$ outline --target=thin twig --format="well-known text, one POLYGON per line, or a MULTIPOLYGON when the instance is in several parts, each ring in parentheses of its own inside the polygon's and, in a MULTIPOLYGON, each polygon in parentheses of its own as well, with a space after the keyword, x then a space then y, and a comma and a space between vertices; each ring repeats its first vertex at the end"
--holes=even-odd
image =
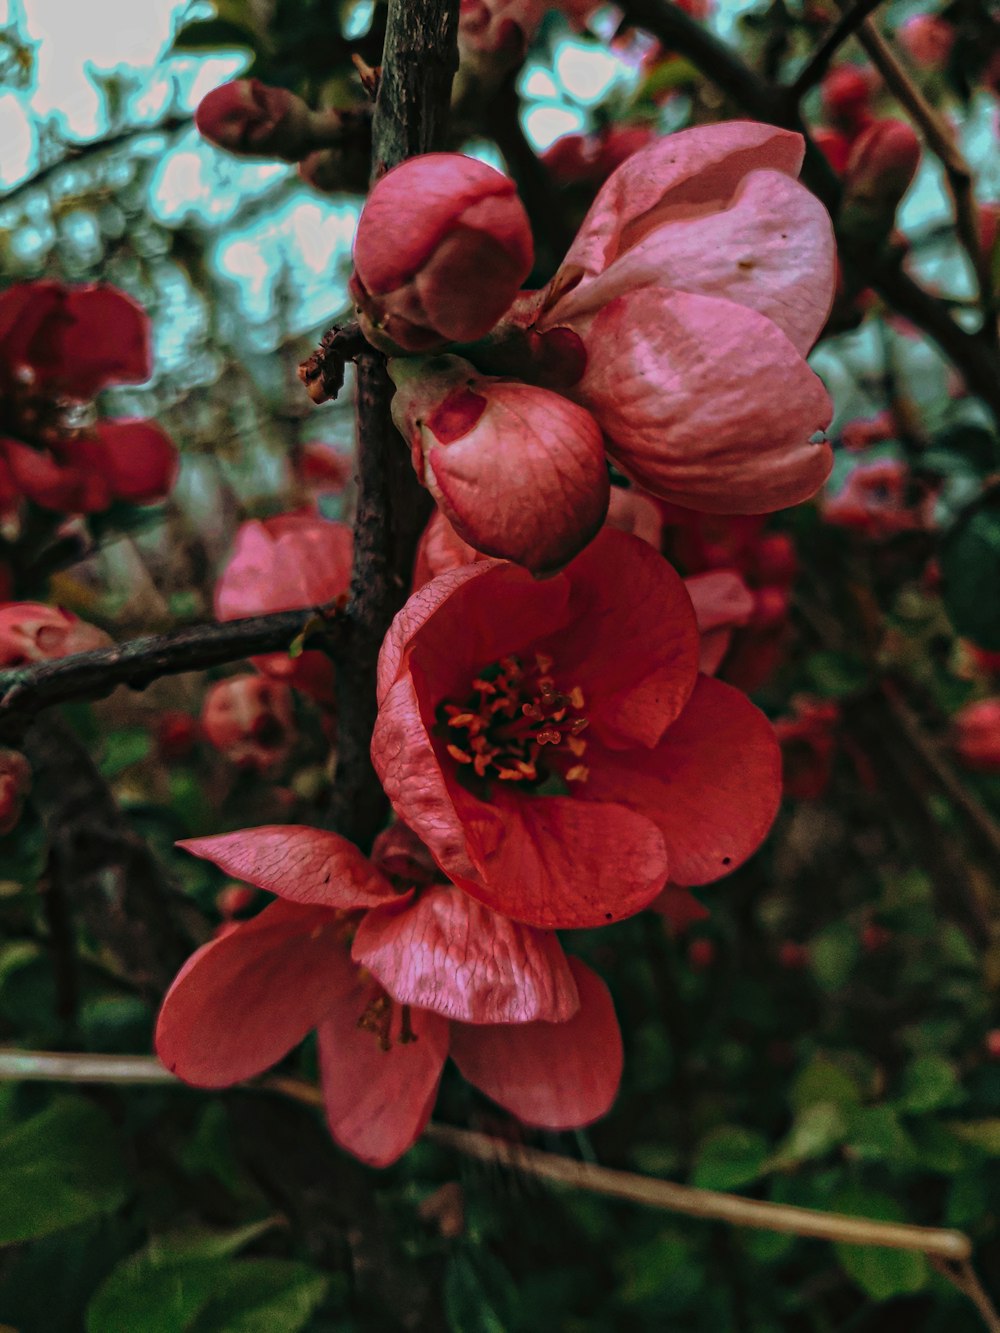
POLYGON ((1000 1317, 988 1294, 982 1285, 969 1260, 952 1262, 933 1256, 929 1256, 932 1266, 974 1304, 990 1333, 1000 1333, 1000 1317))
POLYGON ((22 725, 41 710, 63 702, 104 697, 121 684, 140 690, 159 677, 207 669, 257 655, 287 650, 296 638, 305 634, 305 643, 335 653, 345 637, 345 619, 337 602, 318 607, 275 613, 228 622, 188 626, 160 635, 139 638, 115 646, 0 671, 0 731, 7 732, 15 725, 22 725))
MULTIPOLYGON (((443 1147, 475 1159, 503 1166, 566 1186, 651 1207, 742 1227, 775 1231, 840 1243, 916 1251, 961 1265, 973 1253, 970 1238, 960 1231, 886 1222, 749 1199, 737 1195, 693 1187, 605 1167, 514 1144, 473 1131, 432 1123, 425 1132, 427 1138, 443 1147)), ((49 1053, 3 1049, 0 1053, 0 1081, 47 1081, 110 1084, 153 1083, 182 1086, 154 1057, 49 1053)), ((321 1090, 303 1080, 271 1075, 249 1086, 278 1093, 309 1105, 322 1106, 321 1090)))
MULTIPOLYGON (((961 244, 966 251, 975 274, 983 320, 983 334, 994 347, 997 343, 996 312, 993 299, 990 266, 980 241, 972 173, 948 123, 929 102, 899 57, 869 18, 858 26, 857 39, 892 93, 916 123, 928 145, 942 163, 955 208, 956 228, 961 244)), ((846 14, 843 0, 837 1, 846 14)))
POLYGON ((856 0, 851 6, 845 7, 840 17, 824 37, 789 88, 790 97, 798 104, 803 98, 823 77, 833 57, 840 48, 857 30, 863 22, 883 0, 856 0))

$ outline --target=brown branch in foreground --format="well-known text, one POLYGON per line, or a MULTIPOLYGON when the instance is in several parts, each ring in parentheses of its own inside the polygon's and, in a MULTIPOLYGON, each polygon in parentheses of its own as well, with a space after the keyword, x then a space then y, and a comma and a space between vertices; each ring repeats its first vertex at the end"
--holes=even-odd
POLYGON ((823 38, 789 88, 790 96, 798 103, 823 77, 835 54, 855 33, 865 19, 875 10, 882 0, 854 0, 853 4, 844 8, 840 17, 823 38))
POLYGON ((0 735, 16 731, 41 710, 67 701, 102 698, 122 683, 140 690, 159 677, 207 669, 260 654, 287 650, 300 635, 304 643, 334 654, 344 639, 344 617, 338 602, 318 607, 275 613, 223 623, 188 626, 160 635, 139 638, 112 647, 0 671, 0 735))
POLYGON ((950 126, 928 101, 890 45, 869 18, 858 26, 858 40, 889 89, 914 120, 929 146, 943 164, 955 210, 956 228, 961 244, 966 251, 975 274, 983 320, 982 336, 996 348, 997 342, 996 315, 992 290, 993 282, 988 259, 981 246, 971 171, 957 144, 950 126))
MULTIPOLYGON (((841 189, 829 165, 811 140, 791 91, 766 82, 727 45, 668 0, 620 0, 626 19, 660 39, 666 47, 685 56, 739 108, 754 118, 804 134, 808 146, 802 179, 835 217, 841 189)), ((982 398, 1000 422, 1000 354, 982 337, 968 332, 954 321, 947 305, 923 289, 901 270, 899 258, 845 245, 841 237, 842 252, 865 281, 902 315, 930 336, 964 375, 971 392, 982 398)))
MULTIPOLYGON (((466 1156, 577 1189, 703 1219, 842 1243, 914 1251, 959 1264, 967 1262, 973 1252, 970 1238, 961 1231, 887 1222, 756 1200, 605 1167, 514 1144, 473 1131, 432 1123, 424 1133, 430 1141, 466 1156)), ((155 1083, 184 1086, 153 1057, 53 1053, 4 1049, 0 1054, 0 1081, 45 1081, 111 1084, 155 1083)), ((268 1090, 318 1108, 324 1104, 321 1089, 301 1079, 267 1075, 247 1087, 268 1090)))
MULTIPOLYGON (((328 825, 367 849, 386 818, 387 802, 370 760, 370 743, 376 717, 375 679, 378 654, 389 625, 409 594, 416 543, 430 513, 430 497, 415 479, 407 448, 392 422, 390 407, 393 391, 382 354, 369 347, 356 356, 357 379, 358 504, 354 528, 354 553, 349 606, 350 650, 340 655, 337 678, 339 724, 337 754, 328 825)), ((458 0, 391 0, 373 126, 373 181, 406 158, 441 146, 457 59, 458 0)))

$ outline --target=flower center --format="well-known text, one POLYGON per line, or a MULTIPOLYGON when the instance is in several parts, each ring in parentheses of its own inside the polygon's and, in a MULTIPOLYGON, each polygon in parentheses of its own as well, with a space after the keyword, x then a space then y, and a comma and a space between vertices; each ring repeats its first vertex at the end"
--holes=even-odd
POLYGON ((472 692, 464 702, 444 701, 438 711, 439 728, 451 758, 481 779, 493 779, 537 786, 554 775, 568 782, 585 782, 589 771, 581 761, 587 744, 582 735, 588 724, 582 690, 576 685, 566 692, 557 687, 551 673, 552 659, 537 653, 532 663, 524 663, 519 657, 506 657, 481 672, 472 682, 472 692))
POLYGON ((359 1029, 370 1032, 377 1039, 380 1049, 384 1052, 390 1051, 394 1044, 405 1045, 417 1040, 412 1028, 410 1005, 398 1006, 400 1013, 399 1030, 393 1035, 394 1002, 386 992, 380 990, 370 1000, 358 1020, 357 1025, 359 1029))

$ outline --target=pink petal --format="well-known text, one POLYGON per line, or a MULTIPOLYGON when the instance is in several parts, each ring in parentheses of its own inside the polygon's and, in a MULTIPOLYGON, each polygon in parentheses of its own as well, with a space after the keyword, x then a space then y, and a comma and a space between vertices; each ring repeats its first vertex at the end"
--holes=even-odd
POLYGON ((609 452, 628 474, 659 497, 696 510, 730 514, 763 513, 801 502, 816 493, 833 465, 829 445, 808 443, 811 435, 828 425, 833 408, 822 384, 781 331, 769 320, 746 307, 712 297, 647 288, 616 299, 597 314, 587 335, 588 361, 585 376, 572 393, 592 411, 609 438, 609 452))
POLYGON ((306 826, 274 824, 225 834, 181 841, 177 845, 199 857, 211 861, 229 875, 279 896, 289 902, 343 910, 373 907, 396 898, 396 892, 354 844, 334 833, 306 826))
POLYGON ((650 905, 650 909, 663 916, 674 934, 682 934, 692 925, 709 917, 709 910, 686 888, 673 884, 667 884, 662 892, 650 905))
MULTIPOLYGON (((555 279, 555 291, 583 275, 584 281, 604 272, 611 263, 666 221, 702 217, 727 206, 743 178, 750 172, 765 169, 797 177, 804 151, 802 136, 753 121, 728 121, 671 134, 634 153, 612 173, 597 195, 555 279)), ((548 325, 563 322, 558 300, 542 323, 548 325)))
POLYGON ((400 1043, 401 1017, 398 1009, 394 1012, 390 1049, 383 1050, 376 1035, 357 1025, 368 1001, 377 995, 377 988, 355 985, 349 1002, 337 1005, 318 1029, 321 1078, 328 1125, 335 1140, 356 1157, 373 1166, 387 1166, 400 1157, 416 1141, 431 1115, 449 1042, 449 1025, 446 1019, 423 1010, 411 1010, 410 1019, 414 1040, 400 1043))
MULTIPOLYGON (((463 885, 476 897, 497 912, 542 929, 565 929, 601 926, 634 914, 651 903, 667 879, 668 857, 652 812, 638 813, 612 798, 600 803, 569 797, 515 795, 495 789, 489 804, 473 803, 502 820, 503 835, 493 848, 487 839, 478 840, 475 823, 466 817, 470 846, 481 869, 481 883, 463 885)), ((640 752, 627 751, 629 758, 640 752)))
POLYGON ((552 673, 558 688, 567 692, 576 685, 583 691, 585 710, 594 734, 610 746, 654 745, 684 706, 696 681, 699 646, 695 619, 684 583, 669 563, 642 539, 607 527, 564 571, 570 585, 569 624, 535 646, 553 659, 552 673))
POLYGON ((465 1079, 527 1124, 563 1130, 588 1124, 606 1114, 617 1096, 623 1065, 622 1040, 611 997, 603 981, 578 960, 568 960, 580 995, 580 1007, 575 1016, 565 1023, 538 1023, 482 1028, 456 1024, 453 1029, 451 1054, 465 1079))
POLYGON ((835 243, 830 217, 817 198, 790 176, 772 170, 754 171, 744 178, 726 207, 703 216, 667 220, 626 251, 592 281, 582 283, 558 303, 558 321, 572 325, 621 294, 649 285, 722 298, 755 310, 774 321, 803 356, 810 349, 826 322, 832 303, 836 278, 835 243))
POLYGON ((717 671, 731 644, 733 628, 747 625, 753 613, 755 604, 753 595, 739 574, 732 570, 719 569, 697 574, 685 579, 685 585, 693 602, 700 636, 699 668, 704 674, 713 675, 717 671))
POLYGON ((166 1067, 187 1082, 204 1087, 224 1087, 257 1075, 278 1061, 348 994, 357 972, 348 955, 342 924, 333 912, 275 902, 256 917, 203 946, 188 960, 168 991, 157 1021, 156 1050, 166 1067))
POLYGON ((781 754, 770 722, 740 691, 711 678, 701 677, 689 704, 654 751, 592 753, 589 781, 581 787, 581 797, 598 802, 618 800, 656 821, 668 849, 670 880, 682 886, 707 884, 733 871, 762 844, 777 812, 781 794, 781 754))
POLYGON ((352 950, 353 958, 371 972, 397 1001, 429 1009, 448 1018, 474 1024, 522 1023, 534 1020, 565 1021, 576 1011, 580 1002, 562 950, 554 934, 518 924, 491 911, 454 886, 437 886, 422 893, 414 903, 385 905, 367 913, 358 928, 352 950))
POLYGON ((313 516, 287 515, 267 521, 250 521, 240 525, 233 554, 215 590, 216 616, 223 621, 270 612, 304 608, 330 601, 347 591, 350 579, 353 541, 350 526, 313 516))

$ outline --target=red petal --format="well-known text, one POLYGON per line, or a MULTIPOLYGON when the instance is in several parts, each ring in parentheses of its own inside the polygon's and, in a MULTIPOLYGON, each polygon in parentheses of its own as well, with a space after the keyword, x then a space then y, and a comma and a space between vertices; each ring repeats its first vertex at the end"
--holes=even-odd
POLYGON ((24 348, 24 358, 42 378, 72 397, 89 400, 99 390, 111 384, 141 382, 149 379, 152 370, 149 337, 149 321, 143 309, 123 292, 110 285, 96 285, 62 288, 57 305, 37 327, 29 345, 24 348))
POLYGON ((825 388, 785 336, 770 320, 732 301, 646 287, 612 301, 597 314, 586 335, 588 367, 572 394, 591 410, 609 438, 609 451, 627 473, 656 495, 692 509, 725 514, 763 513, 798 503, 814 495, 830 471, 833 456, 828 444, 810 444, 810 437, 827 426, 833 411, 825 388))
POLYGON ((397 1001, 429 1009, 448 1018, 474 1024, 521 1023, 537 1020, 564 1021, 576 1011, 579 1001, 562 949, 554 934, 524 926, 497 915, 455 887, 439 885, 423 893, 415 903, 387 905, 367 913, 358 929, 352 950, 353 959, 368 969, 397 1001))
POLYGON ((465 1078, 495 1101, 527 1124, 562 1130, 588 1124, 606 1114, 616 1098, 623 1067, 622 1040, 612 1001, 604 982, 575 958, 568 960, 580 994, 580 1007, 576 1015, 566 1023, 537 1023, 483 1028, 456 1024, 453 1029, 451 1055, 465 1078))
POLYGON ((760 847, 776 815, 781 795, 781 754, 770 722, 742 693, 714 679, 701 677, 689 704, 654 751, 588 753, 591 777, 580 789, 581 798, 598 802, 617 800, 655 820, 665 838, 669 859, 670 880, 683 886, 707 884, 731 872, 760 847))
POLYGON ((199 857, 211 861, 229 875, 295 903, 344 910, 372 907, 396 899, 395 891, 355 845, 334 833, 306 826, 274 824, 225 834, 181 841, 177 845, 199 857))
POLYGON ((153 504, 163 500, 171 489, 177 474, 178 460, 176 449, 170 437, 154 422, 138 419, 101 421, 96 428, 97 438, 103 447, 107 481, 114 497, 138 504, 153 504))
POLYGON ((17 441, 3 440, 3 448, 13 482, 26 497, 42 507, 57 512, 76 514, 98 512, 107 508, 112 501, 107 479, 82 452, 81 463, 58 463, 51 453, 39 451, 17 441))
POLYGON ((698 635, 690 598, 679 575, 661 555, 640 538, 607 527, 564 571, 570 585, 569 624, 535 646, 552 658, 555 683, 566 692, 578 685, 584 694, 584 708, 596 737, 612 746, 653 745, 686 704, 697 677, 698 635))
POLYGON ((341 924, 334 913, 274 902, 256 917, 203 946, 187 961, 166 995, 157 1023, 156 1050, 162 1062, 183 1080, 202 1087, 223 1087, 257 1075, 281 1059, 347 994, 356 974, 340 932, 341 924))
POLYGON ((321 1077, 328 1124, 334 1139, 362 1161, 374 1166, 387 1166, 400 1157, 416 1141, 431 1115, 449 1042, 449 1024, 443 1017, 421 1010, 411 1010, 410 1021, 415 1041, 399 1042, 401 1018, 398 1008, 393 1015, 392 1046, 383 1051, 375 1034, 357 1026, 368 1000, 378 993, 376 988, 356 986, 349 1001, 334 1008, 318 1030, 321 1077))

